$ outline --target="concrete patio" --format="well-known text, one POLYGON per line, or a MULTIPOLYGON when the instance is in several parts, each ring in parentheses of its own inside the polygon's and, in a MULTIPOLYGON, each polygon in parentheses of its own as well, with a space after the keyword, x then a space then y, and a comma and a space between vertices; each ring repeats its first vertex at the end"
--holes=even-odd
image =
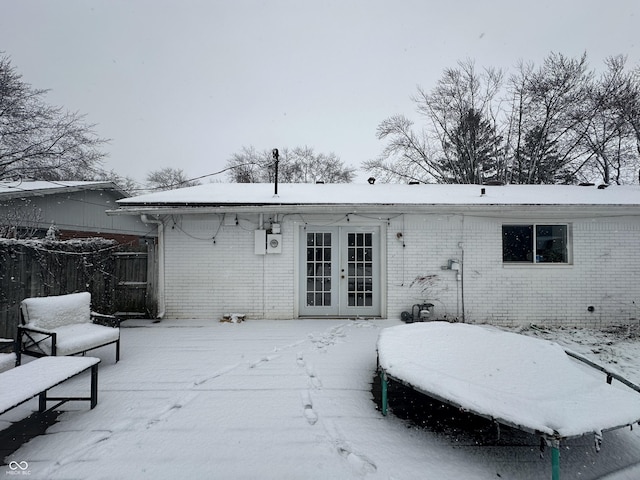
MULTIPOLYGON (((111 348, 95 351, 101 359, 98 406, 92 411, 82 404, 65 406, 56 423, 5 459, 0 475, 13 479, 17 473, 8 467, 9 462, 27 462, 31 479, 189 478, 263 478, 318 479, 337 478, 412 479, 417 478, 536 479, 549 477, 549 459, 540 460, 537 437, 518 444, 477 444, 472 436, 452 438, 443 433, 425 430, 395 416, 383 417, 372 399, 371 383, 376 367, 376 341, 381 328, 399 324, 397 320, 298 320, 286 321, 252 320, 238 324, 220 323, 214 320, 165 320, 157 324, 147 320, 131 320, 123 323, 121 361, 115 365, 111 348)), ((626 469, 639 461, 640 439, 636 429, 606 433, 601 453, 595 454, 592 437, 570 441, 562 452, 563 478, 595 478, 626 469)), ((0 429, 31 414, 37 407, 37 398, 0 418, 0 429)), ((81 389, 87 385, 82 377, 58 388, 81 389)))

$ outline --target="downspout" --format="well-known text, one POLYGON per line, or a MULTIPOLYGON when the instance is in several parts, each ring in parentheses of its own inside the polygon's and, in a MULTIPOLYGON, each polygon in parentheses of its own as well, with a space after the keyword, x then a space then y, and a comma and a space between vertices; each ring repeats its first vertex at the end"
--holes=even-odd
POLYGON ((162 320, 165 315, 165 297, 164 250, 164 225, 161 220, 149 218, 146 214, 141 214, 141 221, 145 224, 153 224, 157 225, 158 231, 158 290, 157 295, 158 308, 157 319, 162 320))

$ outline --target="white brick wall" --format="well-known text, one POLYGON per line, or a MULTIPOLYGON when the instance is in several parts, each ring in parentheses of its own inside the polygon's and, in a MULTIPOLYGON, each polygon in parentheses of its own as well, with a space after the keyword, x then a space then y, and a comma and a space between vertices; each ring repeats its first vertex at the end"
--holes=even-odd
POLYGON ((461 250, 457 247, 463 238, 461 217, 437 215, 403 215, 393 219, 388 228, 388 317, 397 319, 403 311, 411 311, 412 305, 426 301, 434 304, 434 312, 438 318, 454 319, 461 314, 460 305, 460 283, 456 279, 456 272, 449 270, 442 270, 441 266, 446 266, 449 259, 461 260, 461 250), (432 276, 432 282, 422 283, 418 279, 432 276))
POLYGON ((208 318, 219 319, 224 313, 243 313, 252 318, 292 318, 293 307, 293 230, 283 227, 283 254, 258 255, 254 253, 254 231, 258 225, 258 215, 239 215, 239 225, 221 225, 219 216, 175 216, 176 224, 171 220, 165 225, 165 250, 166 316, 173 318, 208 318))
POLYGON ((600 325, 625 322, 639 318, 640 284, 637 280, 640 272, 640 222, 638 218, 537 219, 521 220, 526 223, 569 223, 572 235, 573 262, 569 265, 503 265, 502 260, 501 228, 503 223, 515 223, 513 219, 433 216, 408 215, 394 220, 389 236, 395 237, 394 229, 404 229, 405 248, 394 238, 389 240, 389 317, 396 317, 404 310, 409 310, 416 297, 409 286, 417 275, 437 275, 439 279, 428 300, 435 304, 436 316, 440 318, 461 317, 462 287, 464 287, 464 311, 466 321, 513 325, 530 323, 574 325, 600 325), (463 259, 463 285, 456 281, 454 272, 439 270, 450 258, 463 259), (588 311, 589 306, 595 307, 593 312, 588 311))
MULTIPOLYGON (((466 321, 499 324, 554 323, 568 325, 600 325, 625 322, 640 317, 639 251, 640 219, 634 217, 538 219, 509 219, 455 215, 406 215, 395 215, 388 221, 382 215, 380 221, 353 217, 356 222, 384 225, 386 233, 386 250, 381 255, 387 265, 385 317, 397 318, 414 304, 426 301, 435 303, 435 318, 462 319, 463 307, 466 321), (572 265, 504 265, 502 261, 502 223, 569 223, 571 227, 572 265), (455 271, 441 269, 451 259, 462 261, 463 281, 457 280, 455 271), (416 279, 428 277, 434 278, 425 290, 416 279)), ((257 215, 239 215, 239 225, 220 225, 222 219, 215 215, 176 216, 165 223, 166 275, 166 315, 173 318, 218 318, 225 313, 235 312, 244 313, 251 318, 294 318, 296 313, 296 290, 297 248, 295 231, 306 222, 324 225, 344 221, 344 215, 329 216, 295 215, 281 217, 283 254, 254 255, 254 231, 259 224, 257 215)))

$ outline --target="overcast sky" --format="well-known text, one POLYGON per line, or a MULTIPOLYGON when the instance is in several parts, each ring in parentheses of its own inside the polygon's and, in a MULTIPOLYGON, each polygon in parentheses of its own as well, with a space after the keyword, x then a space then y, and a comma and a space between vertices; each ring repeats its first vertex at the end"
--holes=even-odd
MULTIPOLYGON (((627 54, 630 66, 640 64, 640 1, 636 0, 482 0, 353 0, 269 0, 0 0, 0 46, 26 82, 37 88, 51 89, 46 101, 87 115, 87 122, 96 123, 99 136, 111 139, 104 167, 143 182, 148 172, 170 166, 181 168, 191 178, 220 171, 233 153, 251 144, 259 150, 307 145, 323 153, 335 152, 345 163, 358 167, 362 161, 376 157, 384 146, 375 136, 377 124, 389 116, 401 113, 414 116, 415 106, 410 99, 418 85, 430 91, 446 67, 454 67, 459 60, 474 59, 478 67, 489 66, 511 70, 520 59, 538 64, 552 51, 576 58, 586 51, 592 68, 600 68, 605 56, 627 54)), ((369 176, 359 172, 359 182, 369 176)))

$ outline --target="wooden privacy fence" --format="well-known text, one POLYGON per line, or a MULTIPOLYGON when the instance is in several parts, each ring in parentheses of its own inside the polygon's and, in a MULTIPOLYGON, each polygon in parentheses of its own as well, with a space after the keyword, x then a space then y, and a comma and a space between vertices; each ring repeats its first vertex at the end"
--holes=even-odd
POLYGON ((131 246, 118 244, 111 240, 97 239, 58 241, 36 240, 14 240, 0 239, 0 338, 15 338, 16 328, 19 321, 19 305, 23 298, 66 294, 81 291, 89 291, 92 296, 92 309, 101 313, 126 312, 127 316, 150 316, 154 314, 155 296, 153 290, 154 282, 147 279, 154 279, 155 257, 153 245, 131 246))
POLYGON ((126 250, 122 249, 113 252, 114 264, 113 287, 114 293, 113 313, 122 318, 133 317, 139 317, 142 312, 151 317, 155 317, 156 293, 156 275, 157 265, 154 242, 146 245, 135 247, 130 247, 126 250))

